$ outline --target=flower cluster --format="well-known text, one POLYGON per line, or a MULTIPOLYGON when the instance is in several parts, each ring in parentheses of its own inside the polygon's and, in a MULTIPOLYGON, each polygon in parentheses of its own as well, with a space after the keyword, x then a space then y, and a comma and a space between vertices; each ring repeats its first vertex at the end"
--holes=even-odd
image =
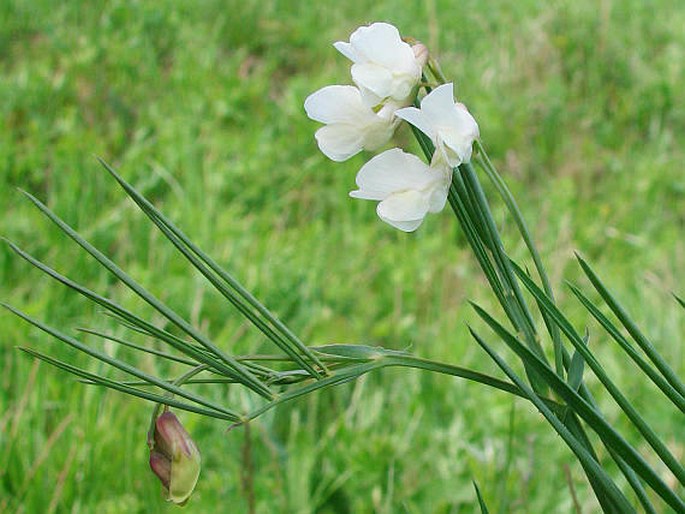
POLYGON ((463 104, 454 102, 453 83, 443 84, 428 92, 417 108, 412 106, 420 88, 423 69, 428 60, 428 50, 420 43, 411 46, 402 39, 396 27, 386 23, 375 23, 358 28, 351 36, 349 42, 336 42, 335 48, 352 61, 351 74, 355 86, 345 85, 326 86, 310 95, 303 106, 309 118, 324 124, 314 135, 320 150, 333 161, 344 161, 364 150, 371 151, 379 150, 388 143, 402 120, 413 125, 431 139, 436 149, 430 164, 397 148, 385 151, 373 158, 360 169, 356 181, 358 189, 349 194, 354 198, 380 201, 376 211, 382 220, 406 233, 417 230, 428 212, 440 212, 445 205, 453 169, 471 158, 473 141, 479 136, 478 124, 463 104))

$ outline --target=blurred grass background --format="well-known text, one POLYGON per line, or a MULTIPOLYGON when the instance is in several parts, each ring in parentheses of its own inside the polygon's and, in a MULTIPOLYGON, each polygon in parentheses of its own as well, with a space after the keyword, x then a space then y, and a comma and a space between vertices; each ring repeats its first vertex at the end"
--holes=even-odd
MULTIPOLYGON (((383 19, 424 42, 437 54, 446 74, 480 123, 484 143, 522 205, 564 307, 590 335, 609 371, 681 458, 685 454, 682 418, 645 387, 608 340, 592 338, 598 332, 567 293, 562 281, 580 276, 573 261, 573 250, 583 251, 680 373, 685 369, 683 315, 669 294, 685 292, 685 7, 679 0, 9 1, 0 3, 0 232, 61 271, 129 306, 146 310, 24 201, 17 186, 37 195, 138 280, 234 353, 263 349, 264 341, 194 274, 123 196, 92 157, 98 154, 152 199, 202 247, 224 264, 310 344, 356 342, 411 349, 419 355, 496 372, 467 334, 465 322, 476 323, 466 300, 494 305, 449 212, 429 217, 417 234, 404 235, 377 221, 372 202, 350 201, 355 175, 365 156, 337 165, 318 153, 301 103, 314 90, 329 83, 349 83, 348 62, 330 44, 345 39, 359 25, 383 19)), ((257 513, 475 513, 471 479, 477 480, 493 512, 573 512, 572 487, 586 513, 598 510, 578 466, 530 406, 484 388, 444 377, 404 371, 384 371, 329 393, 307 398, 263 417, 252 427, 257 513)), ((145 437, 151 406, 78 384, 70 376, 37 364, 14 349, 26 344, 98 371, 104 371, 6 313, 0 313, 0 512, 156 513, 175 509, 164 502, 148 467, 145 437)), ((248 511, 241 487, 243 431, 186 414, 182 418, 201 446, 205 461, 199 488, 187 508, 188 512, 248 511)), ((0 245, 0 298, 54 325, 111 327, 95 308, 31 268, 0 245)), ((224 401, 245 409, 253 400, 234 391, 224 401)), ((603 401, 608 417, 623 424, 613 405, 603 401)), ((503 227, 509 222, 497 203, 493 205, 503 227)), ((510 241, 511 254, 523 255, 519 242, 510 241)), ((154 362, 142 358, 139 365, 154 371, 154 362)))

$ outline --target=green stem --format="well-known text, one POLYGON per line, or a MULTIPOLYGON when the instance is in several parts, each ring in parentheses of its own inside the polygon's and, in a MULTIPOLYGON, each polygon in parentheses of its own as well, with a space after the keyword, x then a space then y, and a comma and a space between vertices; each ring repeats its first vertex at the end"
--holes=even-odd
MULTIPOLYGON (((538 251, 525 221, 513 195, 489 158, 480 140, 476 140, 474 144, 479 164, 495 187, 510 213, 533 260, 534 265, 542 283, 544 291, 554 301, 554 296, 552 287, 538 251)), ((550 323, 547 317, 543 314, 554 345, 555 368, 558 375, 564 377, 564 371, 562 351, 562 343, 559 329, 554 323, 550 323)))

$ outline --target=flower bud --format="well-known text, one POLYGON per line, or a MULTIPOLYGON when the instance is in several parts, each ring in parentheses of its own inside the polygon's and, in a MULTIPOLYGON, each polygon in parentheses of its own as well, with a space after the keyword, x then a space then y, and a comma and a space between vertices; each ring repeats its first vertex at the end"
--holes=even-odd
POLYGON ((160 480, 166 492, 167 500, 179 505, 183 505, 187 502, 195 487, 199 476, 201 459, 198 448, 176 416, 167 410, 156 419, 154 429, 153 436, 149 442, 150 448, 150 467, 160 480))
POLYGON ((421 42, 417 42, 416 44, 412 45, 412 49, 415 57, 419 65, 423 68, 427 64, 429 57, 429 51, 427 47, 421 42))

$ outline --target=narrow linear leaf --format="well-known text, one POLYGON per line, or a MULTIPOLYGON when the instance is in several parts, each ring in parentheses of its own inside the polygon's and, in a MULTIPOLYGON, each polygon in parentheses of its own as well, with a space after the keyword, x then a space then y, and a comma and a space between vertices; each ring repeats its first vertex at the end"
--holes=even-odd
POLYGON ((262 383, 238 362, 219 348, 184 319, 136 282, 105 255, 85 240, 72 228, 35 197, 29 193, 24 191, 24 195, 50 220, 66 234, 137 295, 180 329, 210 351, 243 379, 245 385, 266 398, 270 398, 273 393, 267 386, 262 383))
POLYGON ((478 486, 476 482, 472 481, 476 493, 479 504, 480 510, 481 510, 481 514, 489 514, 489 512, 478 486))
POLYGON ((240 416, 229 415, 225 413, 200 407, 196 405, 185 403, 172 398, 127 386, 121 383, 110 380, 91 373, 54 358, 48 355, 29 348, 19 347, 20 350, 53 366, 80 378, 92 384, 101 386, 132 396, 147 400, 157 404, 163 404, 190 412, 214 418, 235 422, 240 422, 243 418, 240 416))
POLYGON ((685 484, 685 469, 670 451, 666 444, 662 441, 628 399, 608 376, 601 365, 585 345, 583 341, 571 324, 545 294, 519 267, 514 264, 514 268, 526 288, 532 293, 543 309, 547 311, 576 349, 581 354, 588 365, 635 427, 675 476, 681 484, 685 484))
MULTIPOLYGON (((568 383, 571 388, 578 392, 583 380, 583 375, 585 362, 582 355, 579 351, 575 350, 570 363, 568 374, 568 383)), ((583 344, 587 346, 589 335, 588 333, 583 339, 583 344)))
POLYGON ((243 383, 240 376, 222 362, 214 358, 214 355, 204 349, 200 350, 194 345, 190 344, 175 336, 154 326, 112 301, 98 294, 60 274, 21 249, 11 242, 6 241, 10 248, 21 257, 44 273, 92 301, 104 307, 116 317, 143 333, 153 336, 165 342, 174 348, 190 357, 210 366, 219 373, 234 377, 238 382, 243 383))
MULTIPOLYGON (((582 464, 587 473, 592 475, 597 482, 603 488, 603 492, 617 510, 616 512, 631 513, 635 511, 626 498, 600 465, 592 457, 585 447, 581 444, 536 394, 506 363, 479 335, 469 328, 472 335, 479 344, 510 379, 522 390, 560 436, 582 464)), ((536 360, 540 360, 523 344, 525 350, 536 360)))
POLYGON ((284 351, 315 377, 321 376, 320 372, 303 359, 300 354, 304 355, 321 368, 325 369, 324 364, 318 360, 315 354, 283 323, 275 316, 234 278, 198 247, 177 227, 129 184, 111 167, 99 158, 100 162, 130 197, 196 269, 200 271, 220 293, 230 301, 237 309, 280 347, 284 351), (262 316, 273 326, 275 330, 258 317, 257 313, 262 316), (252 312, 251 308, 255 309, 258 313, 252 312), (233 291, 227 288, 226 283, 233 291))
POLYGON ((354 380, 367 373, 373 370, 382 368, 384 365, 381 359, 366 363, 356 364, 343 368, 321 379, 285 392, 278 395, 272 400, 251 412, 247 417, 248 420, 255 419, 269 410, 281 404, 312 393, 318 390, 324 389, 335 386, 354 380))
POLYGON ((545 363, 540 360, 537 356, 478 305, 472 304, 479 315, 515 353, 537 371, 548 383, 551 388, 564 399, 575 412, 597 433, 604 444, 616 451, 643 479, 660 496, 672 507, 685 510, 685 502, 672 491, 642 457, 604 418, 599 412, 572 389, 545 363))
POLYGON ((672 387, 670 383, 644 360, 638 352, 626 339, 604 314, 594 305, 590 301, 579 289, 572 284, 568 284, 571 290, 581 303, 627 354, 661 391, 683 412, 685 412, 685 397, 681 396, 676 389, 672 387))
POLYGON ((169 353, 142 346, 112 335, 108 334, 92 329, 79 327, 75 329, 85 334, 91 335, 120 344, 121 345, 143 353, 147 353, 153 355, 162 359, 177 362, 181 364, 192 366, 197 365, 197 362, 192 360, 176 356, 169 353))
POLYGON ((1 305, 30 324, 34 326, 74 348, 96 359, 135 377, 158 387, 162 389, 191 401, 227 415, 237 416, 237 414, 203 398, 195 394, 185 390, 171 383, 166 382, 154 376, 147 374, 125 362, 111 357, 101 352, 91 348, 72 337, 67 335, 52 327, 45 324, 6 304, 2 303, 1 305))
MULTIPOLYGON (((570 432, 588 452, 592 459, 598 462, 600 461, 576 413, 566 407, 561 418, 563 424, 567 427, 570 432)), ((613 514, 623 514, 616 510, 615 505, 604 495, 604 487, 590 471, 586 469, 582 462, 581 464, 599 503, 602 508, 603 512, 613 514)))
POLYGON ((505 293, 510 294, 512 298, 512 305, 520 311, 521 322, 517 329, 522 331, 526 336, 526 341, 535 352, 545 361, 546 357, 535 335, 535 325, 532 317, 517 281, 509 258, 506 254, 486 198, 474 169, 470 163, 462 163, 459 168, 469 192, 473 195, 489 237, 489 245, 497 263, 498 268, 504 277, 505 293))
POLYGON ((685 397, 685 386, 677 375, 649 340, 640 330, 637 325, 630 317, 623 307, 617 301, 592 269, 580 255, 575 254, 584 272, 596 290, 631 336, 666 379, 671 385, 681 396, 685 397))
MULTIPOLYGON (((495 187, 510 213, 533 260, 534 265, 541 280, 544 291, 554 302, 554 293, 549 279, 529 229, 515 199, 504 180, 492 163, 481 141, 477 139, 474 143, 478 157, 478 161, 488 177, 495 187)), ((553 323, 549 323, 544 312, 543 317, 554 346, 555 368, 559 376, 563 376, 563 356, 561 335, 557 326, 553 323)))

